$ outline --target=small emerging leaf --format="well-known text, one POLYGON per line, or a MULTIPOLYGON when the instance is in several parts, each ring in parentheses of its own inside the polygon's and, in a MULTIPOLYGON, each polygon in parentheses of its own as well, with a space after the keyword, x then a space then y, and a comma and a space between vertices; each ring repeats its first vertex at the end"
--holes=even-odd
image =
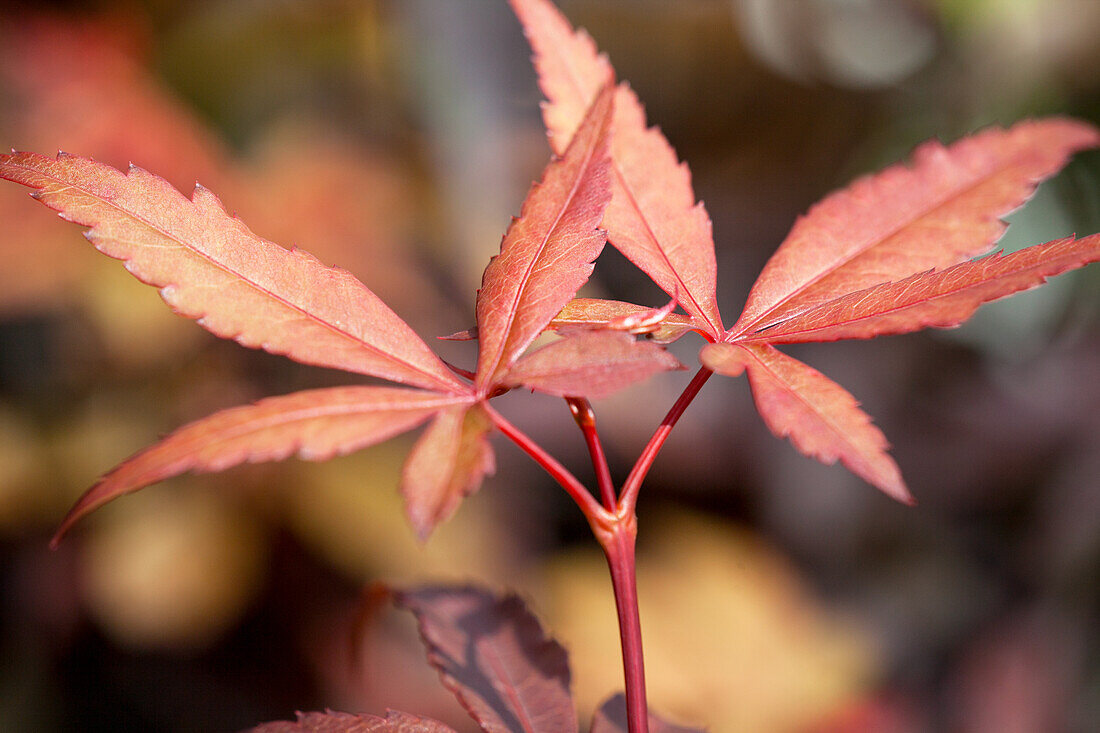
POLYGON ((133 165, 127 174, 88 159, 61 153, 55 158, 32 153, 0 154, 0 176, 36 189, 33 196, 71 222, 91 227, 85 236, 103 253, 126 262, 127 269, 141 281, 159 288, 163 299, 178 313, 195 319, 213 334, 309 364, 341 369, 448 392, 468 391, 402 320, 349 272, 326 266, 302 250, 288 250, 254 235, 239 219, 230 216, 214 194, 197 184, 190 201, 159 177, 133 165))
POLYGON ((250 733, 454 733, 453 729, 443 723, 427 718, 422 718, 402 712, 389 710, 385 718, 364 714, 355 715, 347 713, 329 711, 323 712, 297 713, 297 722, 278 721, 263 724, 250 729, 250 733))
POLYGON ((636 339, 625 333, 610 331, 581 331, 572 333, 557 341, 526 355, 509 370, 504 381, 506 386, 522 386, 551 395, 599 399, 650 377, 659 372, 684 368, 676 358, 657 345, 636 339))
POLYGON ((470 401, 468 397, 393 387, 351 386, 304 391, 262 400, 255 404, 228 409, 186 425, 117 466, 84 494, 67 514, 53 541, 54 546, 79 518, 117 497, 187 471, 216 472, 246 462, 280 461, 294 454, 305 460, 324 460, 378 443, 413 428, 438 411, 470 401))
POLYGON ((960 264, 945 270, 923 273, 895 283, 888 283, 850 294, 810 309, 744 339, 783 343, 874 337, 886 334, 901 334, 929 327, 949 328, 961 324, 983 303, 1043 284, 1048 277, 1100 260, 1100 234, 1077 239, 1072 237, 1026 248, 1006 256, 1000 253, 975 261, 960 264))
MULTIPOLYGON (((633 91, 624 84, 616 90, 611 149, 612 199, 602 222, 610 242, 696 318, 713 338, 721 337, 723 329, 716 299, 716 265, 710 218, 702 204, 696 203, 688 167, 679 162, 669 142, 657 128, 647 128, 645 112, 633 91)), ((606 57, 598 55, 592 40, 582 31, 576 32, 549 0, 510 0, 534 52, 534 60, 541 87, 547 98, 543 113, 552 149, 560 154, 571 141, 585 110, 612 72, 606 57)))
POLYGON ((580 131, 561 159, 550 162, 540 183, 531 188, 519 218, 514 220, 503 240, 500 254, 494 257, 486 268, 477 301, 477 316, 480 345, 476 385, 482 395, 498 384, 505 372, 587 280, 605 243, 604 233, 597 228, 610 196, 608 176, 607 139, 612 107, 612 91, 610 87, 596 98, 580 131))
POLYGON ((738 336, 766 327, 816 305, 880 283, 897 280, 928 269, 949 267, 988 251, 1007 226, 999 219, 1029 199, 1038 182, 1060 170, 1073 152, 1098 145, 1100 137, 1094 127, 1074 120, 1056 118, 1019 123, 1008 130, 991 128, 946 147, 934 140, 917 147, 910 166, 898 165, 859 180, 822 200, 797 222, 755 282, 742 315, 730 333, 738 336))
POLYGON ((703 364, 718 373, 735 377, 747 370, 757 408, 771 431, 779 438, 788 437, 798 450, 828 465, 839 459, 851 471, 897 500, 909 504, 914 503, 893 460, 886 452, 889 446, 883 434, 877 429, 852 395, 819 372, 765 344, 734 345, 721 343, 704 345, 700 355, 703 364))
MULTIPOLYGON (((675 302, 661 308, 652 308, 621 301, 585 298, 574 298, 568 302, 547 326, 547 330, 556 330, 582 328, 621 331, 639 335, 644 334, 650 341, 660 344, 672 343, 690 331, 706 332, 706 327, 690 316, 670 312, 675 302)), ((462 341, 477 340, 479 331, 476 326, 470 329, 439 337, 441 340, 462 341)))
POLYGON ((463 498, 477 491, 484 477, 496 471, 494 455, 487 438, 492 425, 481 406, 463 406, 442 410, 409 453, 403 472, 401 492, 405 499, 407 516, 423 542, 433 529, 452 515, 463 498))
POLYGON ((570 677, 566 652, 559 644, 545 636, 537 620, 518 597, 511 595, 499 598, 484 590, 468 587, 429 587, 416 590, 396 593, 396 602, 416 616, 421 637, 427 648, 429 661, 439 672, 444 685, 451 690, 481 728, 488 733, 577 733, 577 723, 570 692, 570 677))
MULTIPOLYGON (((590 733, 628 733, 626 702, 625 695, 618 693, 604 702, 594 715, 590 733)), ((706 733, 703 729, 691 728, 672 724, 650 711, 648 716, 649 728, 649 733, 706 733)))
POLYGON ((690 316, 620 301, 584 298, 577 298, 570 301, 548 325, 552 329, 575 327, 621 330, 637 334, 645 334, 649 340, 659 344, 671 343, 691 331, 706 331, 705 326, 690 316), (661 317, 654 321, 655 316, 661 317))

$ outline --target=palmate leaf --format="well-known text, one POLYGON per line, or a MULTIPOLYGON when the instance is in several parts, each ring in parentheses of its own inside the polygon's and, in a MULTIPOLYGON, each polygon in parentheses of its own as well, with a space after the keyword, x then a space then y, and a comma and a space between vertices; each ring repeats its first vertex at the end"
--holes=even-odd
POLYGON ((802 312, 769 328, 746 336, 739 341, 766 341, 772 343, 787 343, 862 338, 911 332, 927 327, 949 328, 961 324, 983 303, 1043 284, 1049 277, 1100 260, 1100 234, 1078 239, 1068 238, 1029 247, 1006 256, 1000 253, 975 261, 960 264, 945 270, 922 273, 895 283, 887 283, 849 294, 802 312))
POLYGON ((331 711, 323 712, 298 713, 296 722, 280 721, 266 723, 250 729, 250 733, 454 733, 453 729, 443 723, 427 718, 422 718, 402 712, 389 710, 384 718, 372 715, 362 714, 357 715, 331 711))
POLYGON ((849 470, 896 499, 909 504, 914 503, 901 477, 899 469, 887 452, 888 442, 848 392, 819 372, 765 344, 736 345, 720 343, 704 345, 700 355, 703 364, 717 373, 735 377, 747 371, 757 408, 771 431, 779 438, 789 437, 798 450, 829 465, 839 459, 849 470))
POLYGON ((162 297, 177 312, 196 319, 212 333, 308 364, 336 368, 446 392, 468 391, 405 323, 349 272, 325 266, 303 250, 288 250, 254 235, 239 219, 229 216, 215 195, 198 185, 190 200, 155 175, 133 166, 126 174, 91 160, 61 153, 55 158, 32 153, 0 154, 0 176, 36 189, 33 195, 68 220, 91 228, 85 236, 103 253, 126 262, 127 269, 139 279, 160 289, 162 297))
MULTIPOLYGON (((658 129, 647 129, 644 110, 630 87, 623 85, 616 90, 611 149, 612 198, 601 224, 608 232, 608 240, 701 323, 712 337, 719 338, 724 331, 716 300, 716 266, 710 219, 701 203, 696 203, 687 166, 678 162, 675 152, 658 129)), ((552 148, 560 154, 570 142, 588 106, 612 73, 606 58, 598 54, 593 41, 582 31, 577 33, 549 0, 510 0, 534 51, 534 60, 541 87, 548 100, 542 109, 552 148)))
POLYGON ((406 514, 421 540, 425 540, 434 528, 452 515, 463 498, 475 492, 485 476, 495 472, 495 458, 487 438, 492 426, 482 407, 463 405, 441 411, 410 452, 403 470, 401 491, 405 499, 406 514))
POLYGON ((397 604, 415 614, 421 637, 427 649, 429 662, 438 670, 444 685, 451 690, 481 728, 488 733, 577 733, 577 723, 570 692, 570 675, 566 651, 556 642, 546 637, 538 621, 517 596, 498 597, 482 589, 470 587, 428 587, 394 594, 397 604))
POLYGON ((612 88, 606 87, 593 103, 577 136, 561 158, 550 163, 540 183, 533 186, 525 201, 519 218, 514 220, 502 242, 500 254, 494 257, 486 268, 476 307, 479 342, 479 354, 475 385, 482 396, 497 385, 510 366, 572 297, 588 278, 605 243, 605 234, 597 228, 610 196, 607 167, 608 128, 612 110, 612 88))
POLYGON ((650 377, 659 372, 684 368, 676 358, 655 344, 637 340, 628 334, 614 331, 578 331, 526 355, 514 364, 505 377, 504 385, 517 387, 521 386, 552 395, 599 399, 650 377))
POLYGON ((351 386, 304 391, 265 399, 254 404, 228 409, 186 425, 112 469, 82 496, 66 516, 53 541, 54 546, 79 518, 117 497, 187 471, 216 472, 246 462, 277 461, 295 454, 305 460, 324 460, 376 444, 411 429, 442 410, 468 404, 473 397, 395 387, 351 386))
POLYGON ((730 332, 737 336, 759 330, 813 306, 880 283, 894 281, 928 269, 948 267, 988 251, 1007 226, 999 219, 1029 199, 1038 182, 1060 170, 1073 152, 1097 145, 1100 137, 1093 127, 1078 121, 1054 118, 1020 123, 1007 130, 991 128, 946 147, 934 140, 918 147, 909 166, 899 164, 859 180, 822 200, 797 222, 754 284, 741 317, 730 332))

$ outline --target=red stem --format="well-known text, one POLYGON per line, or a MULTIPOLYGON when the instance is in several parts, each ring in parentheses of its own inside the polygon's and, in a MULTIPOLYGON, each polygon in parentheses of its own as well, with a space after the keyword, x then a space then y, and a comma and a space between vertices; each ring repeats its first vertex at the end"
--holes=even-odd
POLYGON ((696 396, 713 372, 705 367, 701 367, 679 397, 655 431, 624 483, 619 502, 621 515, 634 515, 640 487, 669 434, 680 417, 696 396))
POLYGON ((617 499, 608 463, 597 431, 595 413, 590 403, 586 398, 572 397, 565 397, 566 401, 575 420, 583 433, 591 458, 596 475, 597 483, 604 506, 608 511, 615 511, 617 499))
POLYGON ((597 535, 605 552, 610 570, 620 631, 625 684, 628 727, 629 733, 648 733, 648 709, 646 695, 644 665, 636 581, 635 542, 637 533, 635 516, 632 512, 626 518, 621 517, 609 529, 609 534, 603 536, 597 535))
POLYGON ((482 402, 483 407, 495 426, 541 466, 573 499, 592 525, 613 521, 613 516, 599 504, 579 480, 559 462, 493 408, 486 402, 482 402))
MULTIPOLYGON (((486 403, 485 408, 494 424, 547 471, 571 496, 588 519, 591 527, 607 558, 612 582, 620 631, 626 694, 628 733, 649 733, 642 641, 637 593, 635 550, 637 530, 635 509, 641 484, 673 427, 713 373, 702 366, 678 398, 652 436, 624 484, 615 512, 604 509, 567 469, 486 403)), ((614 488, 595 426, 594 414, 586 400, 567 399, 570 407, 585 436, 597 474, 604 503, 614 503, 614 488)))

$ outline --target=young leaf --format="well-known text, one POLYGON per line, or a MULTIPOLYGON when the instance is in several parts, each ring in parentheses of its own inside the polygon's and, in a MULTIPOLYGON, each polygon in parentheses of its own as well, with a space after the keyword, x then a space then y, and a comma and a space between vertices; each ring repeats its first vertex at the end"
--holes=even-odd
POLYGON ((662 310, 620 301, 584 298, 577 298, 570 301, 549 324, 549 328, 556 329, 575 327, 621 330, 637 334, 644 333, 650 341, 660 344, 672 343, 690 331, 706 331, 705 326, 690 316, 669 312, 661 314, 660 320, 653 321, 651 317, 662 310), (645 327, 628 327, 631 319, 642 319, 645 327))
POLYGON ((189 424, 117 466, 84 494, 67 514, 53 541, 54 546, 77 520, 114 498, 187 471, 217 472, 241 463, 283 460, 293 454, 307 460, 323 460, 372 445, 411 429, 439 411, 470 401, 469 397, 393 387, 351 386, 312 390, 261 400, 255 404, 228 409, 189 424))
POLYGON ((637 340, 628 334, 614 331, 580 331, 569 335, 523 357, 507 373, 503 384, 510 386, 522 386, 552 395, 599 399, 650 377, 659 372, 684 368, 676 358, 655 344, 637 340))
POLYGON ((486 733, 576 733, 577 725, 570 692, 570 674, 565 650, 553 640, 546 638, 537 620, 518 597, 511 595, 499 598, 484 590, 470 587, 430 587, 396 594, 396 602, 416 616, 421 637, 427 649, 429 662, 439 671, 442 681, 486 733))
POLYGON ((372 715, 362 714, 356 715, 333 711, 323 712, 297 713, 297 722, 279 721, 266 723, 250 729, 250 733, 455 733, 452 728, 435 720, 424 718, 393 710, 388 710, 385 718, 372 715))
MULTIPOLYGON (((625 695, 618 693, 603 703, 594 716, 590 733, 628 733, 628 727, 625 695)), ((703 729, 691 728, 672 724, 650 711, 648 717, 649 721, 649 733, 705 733, 703 729)))
MULTIPOLYGON (((716 299, 716 266, 710 219, 702 203, 696 204, 688 167, 678 161, 674 150, 658 128, 647 129, 645 113, 635 94, 624 84, 616 92, 611 146, 613 195, 602 224, 609 234, 607 239, 704 325, 709 335, 720 338, 723 329, 716 299)), ((534 60, 541 87, 548 100, 542 109, 552 148, 559 153, 564 150, 578 128, 584 110, 613 72, 605 57, 598 55, 594 44, 584 31, 576 32, 549 0, 510 0, 534 52, 534 60)))
POLYGON ((85 236, 103 253, 126 262, 127 269, 139 279, 160 289, 162 297, 177 312, 195 319, 214 334, 309 364, 347 370, 441 391, 462 392, 469 389, 454 376, 407 325, 359 281, 346 271, 325 266, 303 250, 288 250, 254 235, 239 219, 229 216, 215 195, 197 184, 190 201, 161 178, 134 166, 125 174, 89 159, 59 153, 56 159, 33 153, 0 154, 0 176, 36 189, 33 196, 72 222, 91 227, 85 236))
POLYGON ((704 345, 700 355, 703 364, 717 373, 735 377, 747 370, 757 408, 771 431, 779 438, 788 437, 799 451, 829 465, 839 459, 851 471, 897 500, 909 504, 914 503, 893 460, 886 452, 889 446, 884 436, 858 406, 858 402, 844 389, 804 363, 783 354, 767 344, 734 345, 721 343, 704 345))
POLYGON ((476 491, 484 477, 495 472, 495 458, 487 438, 492 425, 481 407, 464 405, 441 411, 410 452, 403 471, 401 492, 405 499, 407 516, 421 540, 425 540, 434 528, 453 514, 462 499, 476 491))
POLYGON ((542 182, 531 188, 519 218, 514 220, 503 240, 500 254, 492 259, 485 270, 476 308, 480 345, 476 384, 480 394, 486 394, 497 384, 512 363, 572 297, 593 271, 592 263, 605 246, 605 234, 597 228, 610 196, 607 168, 607 137, 612 108, 612 89, 606 88, 594 101, 576 138, 561 158, 551 162, 544 172, 542 182))
MULTIPOLYGON (((672 343, 690 331, 706 332, 705 326, 690 316, 670 312, 671 308, 653 308, 620 301, 585 298, 574 298, 565 305, 547 326, 547 330, 564 330, 580 328, 620 331, 635 334, 644 334, 650 341, 660 344, 672 343)), ((462 341, 477 340, 479 330, 475 327, 470 329, 439 337, 441 340, 462 341)), ((674 300, 668 306, 675 306, 674 300)))
POLYGON ((776 323, 810 307, 862 289, 933 268, 949 267, 987 251, 1006 228, 1000 219, 1031 196, 1038 182, 1060 170, 1073 152, 1099 144, 1100 137, 1094 127, 1074 120, 1056 118, 1019 123, 1008 130, 991 128, 946 147, 933 140, 916 149, 910 166, 898 164, 828 196, 799 220, 766 266, 751 291, 743 314, 730 332, 739 336, 776 323))
POLYGON ((1048 277, 1100 260, 1100 235, 1093 235, 1080 239, 1068 238, 1030 247, 1006 256, 1000 253, 975 261, 960 264, 945 270, 922 273, 898 282, 883 284, 844 296, 805 311, 762 331, 747 336, 744 341, 764 340, 773 343, 786 343, 874 337, 880 335, 905 333, 928 327, 954 327, 966 320, 983 303, 1043 284, 1048 277))

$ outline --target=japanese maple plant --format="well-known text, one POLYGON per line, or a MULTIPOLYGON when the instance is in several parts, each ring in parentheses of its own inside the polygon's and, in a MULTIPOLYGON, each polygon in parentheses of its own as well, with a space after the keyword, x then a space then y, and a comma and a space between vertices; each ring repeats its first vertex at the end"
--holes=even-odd
MULTIPOLYGON (((636 506, 643 481, 672 429, 712 374, 747 375, 758 409, 771 431, 825 464, 837 461, 899 502, 914 502, 881 434, 847 390, 776 347, 787 343, 865 338, 961 324, 983 303, 1042 284, 1046 278, 1100 259, 1100 235, 1061 239, 1007 254, 984 255, 1006 228, 1000 218, 1021 204, 1075 152, 1100 142, 1092 126, 1068 119, 1027 120, 1006 130, 990 128, 948 146, 932 141, 918 148, 910 162, 864 178, 829 196, 799 219, 757 280, 734 326, 725 328, 717 303, 715 253, 708 213, 694 198, 689 173, 660 132, 647 125, 641 104, 584 32, 576 32, 548 0, 510 0, 531 44, 545 102, 543 113, 554 155, 488 264, 476 301, 476 329, 453 337, 478 339, 478 359, 472 371, 444 362, 392 311, 351 274, 257 237, 201 185, 188 199, 157 176, 133 165, 124 173, 83 157, 16 152, 0 156, 0 175, 34 189, 33 197, 81 226, 94 246, 157 289, 171 308, 219 336, 308 364, 389 380, 404 386, 355 385, 299 392, 216 413, 182 428, 111 470, 79 499, 58 530, 55 543, 84 515, 118 496, 188 471, 219 471, 240 463, 298 457, 316 461, 355 451, 428 423, 406 460, 401 483, 408 518, 422 540, 495 470, 490 436, 498 431, 527 454, 567 492, 587 520, 608 561, 621 633, 626 694, 609 698, 590 727, 594 733, 684 730, 648 714, 635 579, 636 506), (699 368, 658 426, 625 479, 616 486, 605 458, 590 401, 664 371, 683 368, 663 347, 692 331, 703 337, 699 368), (587 443, 597 479, 591 488, 494 408, 492 399, 518 387, 563 397, 587 443), (575 298, 608 241, 670 295, 666 307, 575 298), (558 334, 548 345, 528 349, 548 329, 558 334)), ((483 731, 578 731, 564 649, 547 638, 519 600, 471 587, 429 587, 393 592, 396 602, 416 615, 430 661, 483 731)), ((327 712, 260 726, 261 731, 448 731, 445 724, 390 710, 385 717, 327 712)))

